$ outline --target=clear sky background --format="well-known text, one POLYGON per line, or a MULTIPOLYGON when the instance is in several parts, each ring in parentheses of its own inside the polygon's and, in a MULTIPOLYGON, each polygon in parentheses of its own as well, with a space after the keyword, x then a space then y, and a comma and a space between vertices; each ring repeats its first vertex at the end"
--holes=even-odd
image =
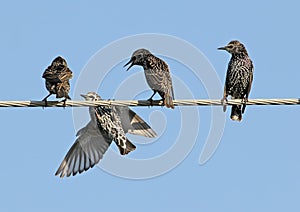
MULTIPOLYGON (((199 108, 201 120, 196 144, 186 159, 171 171, 161 176, 145 180, 132 180, 120 178, 109 174, 97 167, 77 176, 63 179, 54 176, 55 171, 75 139, 76 130, 73 125, 72 108, 0 108, 1 125, 0 184, 0 211, 96 211, 184 211, 231 211, 236 212, 247 211, 300 211, 300 171, 299 106, 248 106, 242 123, 231 122, 228 111, 226 117, 227 121, 220 145, 211 159, 201 167, 198 162, 200 153, 208 134, 210 122, 210 108, 204 107, 199 108)), ((299 61, 300 37, 299 23, 300 17, 298 1, 253 1, 245 3, 238 1, 185 1, 179 4, 172 1, 47 1, 28 1, 2 1, 0 9, 0 21, 1 31, 0 38, 1 71, 0 86, 2 100, 41 100, 47 93, 41 76, 44 70, 58 54, 65 57, 74 75, 70 95, 79 101, 80 96, 73 96, 74 87, 81 71, 91 57, 100 49, 112 42, 123 37, 143 33, 160 33, 176 36, 189 42, 204 53, 215 69, 223 83, 230 55, 224 52, 217 51, 217 47, 223 46, 233 39, 237 39, 244 43, 254 63, 255 68, 253 85, 250 98, 299 98, 300 83, 299 61)), ((151 112, 158 110, 166 114, 167 123, 166 132, 156 142, 139 148, 127 157, 136 158, 144 154, 153 156, 163 148, 167 149, 174 144, 174 121, 167 121, 172 115, 170 110, 158 108, 133 108, 145 119, 149 122, 151 112)), ((190 77, 189 86, 196 98, 208 98, 205 89, 190 77)), ((125 72, 121 65, 116 73, 107 79, 117 82, 130 75, 138 72, 139 68, 135 68, 130 72, 125 72)), ((105 98, 112 98, 113 88, 118 86, 111 82, 104 82, 98 92, 105 98)), ((184 75, 181 71, 179 63, 166 59, 173 74, 179 77, 184 75)), ((148 91, 140 97, 146 99, 152 94, 148 91)), ((153 121, 153 129, 160 131, 153 121)), ((88 113, 86 109, 86 122, 88 119, 88 113)), ((128 51, 128 59, 132 52, 128 51)), ((177 108, 173 114, 178 114, 177 108)))

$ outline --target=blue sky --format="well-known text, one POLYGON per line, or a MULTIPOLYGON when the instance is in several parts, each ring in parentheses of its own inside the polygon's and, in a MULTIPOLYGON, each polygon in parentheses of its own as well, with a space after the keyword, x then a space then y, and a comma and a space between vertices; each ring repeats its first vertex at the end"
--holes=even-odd
MULTIPOLYGON (((71 178, 59 179, 54 174, 64 156, 74 141, 76 130, 73 124, 73 114, 71 108, 0 108, 2 135, 0 160, 1 170, 0 174, 1 200, 0 211, 77 211, 81 210, 128 211, 181 211, 185 209, 189 211, 299 211, 300 179, 299 106, 248 106, 242 123, 231 122, 227 111, 225 128, 219 147, 211 159, 203 165, 199 165, 199 156, 208 135, 211 121, 211 109, 207 107, 197 108, 200 117, 197 136, 192 151, 177 167, 160 176, 144 180, 134 180, 121 178, 110 174, 96 167, 83 174, 71 178)), ((237 39, 244 43, 254 63, 254 80, 250 98, 298 98, 300 88, 298 66, 300 42, 299 18, 299 3, 295 1, 253 1, 245 3, 238 1, 186 1, 180 4, 169 1, 139 1, 78 1, 73 3, 58 1, 10 1, 2 2, 0 12, 1 33, 0 46, 2 76, 0 80, 1 100, 41 100, 47 93, 41 76, 44 70, 58 54, 65 57, 74 75, 70 95, 79 101, 80 96, 74 96, 75 85, 88 62, 100 49, 121 38, 143 33, 156 33, 175 36, 188 42, 200 50, 210 62, 223 83, 230 55, 224 52, 217 51, 217 47, 223 46, 233 39, 237 39)), ((181 125, 176 121, 181 112, 178 108, 173 111, 160 108, 133 108, 162 135, 154 142, 149 139, 147 145, 138 145, 138 149, 127 157, 134 158, 142 158, 153 157, 164 152, 176 142, 176 133, 181 125), (161 131, 160 117, 164 117, 166 127, 161 131), (157 119, 150 119, 153 113, 157 113, 157 119)), ((208 98, 205 87, 188 72, 188 68, 174 60, 165 57, 174 76, 183 80, 196 98, 208 98)), ((104 98, 112 98, 122 79, 139 73, 140 68, 135 68, 126 73, 122 66, 126 60, 114 67, 100 87, 98 91, 104 98)), ((144 85, 145 92, 136 97, 148 98, 151 94, 141 74, 140 80, 144 85)), ((82 109, 83 113, 82 122, 84 126, 88 118, 87 109, 82 109)), ((184 98, 175 86, 175 94, 176 98, 184 98)), ((180 142, 190 142, 188 133, 180 142)), ((131 48, 128 52, 128 59, 132 52, 131 48)), ((133 142, 140 138, 132 137, 133 142)))

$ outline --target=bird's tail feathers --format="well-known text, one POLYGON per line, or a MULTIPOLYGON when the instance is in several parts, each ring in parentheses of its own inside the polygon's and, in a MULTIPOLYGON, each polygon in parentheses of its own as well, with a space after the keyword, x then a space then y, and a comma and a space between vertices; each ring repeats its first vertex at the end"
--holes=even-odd
POLYGON ((118 145, 119 150, 121 155, 125 155, 136 149, 136 146, 127 139, 126 142, 126 146, 124 149, 122 146, 118 145))
POLYGON ((174 109, 174 105, 172 96, 170 94, 166 93, 164 97, 164 103, 167 108, 171 108, 174 109))
POLYGON ((235 121, 241 121, 242 119, 242 112, 241 105, 233 105, 232 107, 231 114, 230 118, 235 121))

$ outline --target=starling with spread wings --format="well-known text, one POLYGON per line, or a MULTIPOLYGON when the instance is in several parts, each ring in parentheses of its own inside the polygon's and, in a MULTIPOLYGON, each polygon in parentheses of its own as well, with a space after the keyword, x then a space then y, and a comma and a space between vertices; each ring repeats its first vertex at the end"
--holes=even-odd
MULTIPOLYGON (((75 175, 91 168, 101 160, 113 140, 116 143, 121 155, 125 155, 137 148, 128 139, 125 134, 127 133, 139 135, 152 138, 156 136, 155 131, 139 116, 132 110, 125 106, 99 106, 95 107, 89 107, 89 111, 91 119, 89 123, 83 128, 76 133, 77 139, 68 152, 55 174, 61 177, 75 175)), ((90 92, 85 95, 80 95, 88 101, 96 101, 101 100, 100 96, 94 92, 90 92)))

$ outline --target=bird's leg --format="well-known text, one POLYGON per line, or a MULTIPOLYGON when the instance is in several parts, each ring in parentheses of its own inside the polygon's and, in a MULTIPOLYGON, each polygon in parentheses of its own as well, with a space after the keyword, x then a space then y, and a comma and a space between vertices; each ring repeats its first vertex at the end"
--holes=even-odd
POLYGON ((152 95, 147 101, 149 101, 151 106, 153 106, 153 98, 152 100, 153 97, 157 92, 158 91, 154 91, 152 95))
POLYGON ((242 105, 243 103, 242 110, 242 115, 244 113, 246 106, 247 101, 248 103, 248 97, 244 97, 243 99, 242 97, 242 105))
POLYGON ((43 108, 42 106, 43 109, 48 106, 47 99, 46 97, 44 100, 43 98, 44 104, 43 108))
POLYGON ((166 93, 164 92, 158 91, 159 94, 162 98, 158 101, 162 101, 161 107, 166 106, 165 103, 165 99, 166 93))
POLYGON ((63 106, 64 110, 66 106, 66 103, 67 99, 71 100, 70 95, 69 97, 68 93, 64 100, 60 101, 64 103, 63 106))
POLYGON ((50 93, 41 101, 44 101, 45 104, 44 104, 43 108, 48 106, 47 102, 47 98, 51 95, 53 94, 51 93, 50 93))

